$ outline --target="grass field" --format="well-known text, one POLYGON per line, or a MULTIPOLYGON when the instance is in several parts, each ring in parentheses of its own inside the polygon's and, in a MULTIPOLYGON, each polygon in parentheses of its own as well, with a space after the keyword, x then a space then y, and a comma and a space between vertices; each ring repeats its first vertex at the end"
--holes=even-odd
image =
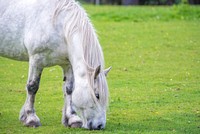
POLYGON ((97 31, 105 55, 106 67, 112 66, 113 68, 108 77, 110 93, 110 105, 107 114, 107 122, 106 129, 101 131, 90 131, 82 129, 65 128, 61 123, 62 109, 63 105, 62 82, 62 71, 58 66, 45 69, 42 77, 40 89, 37 94, 35 106, 37 114, 40 118, 42 126, 36 129, 24 127, 18 120, 18 115, 26 97, 25 87, 28 70, 28 63, 15 61, 3 58, 0 59, 0 133, 16 134, 29 133, 61 134, 64 133, 124 133, 150 133, 154 134, 161 133, 181 133, 196 134, 200 132, 200 7, 196 6, 186 6, 186 5, 167 7, 156 7, 152 6, 142 7, 94 6, 88 5, 84 5, 97 31))

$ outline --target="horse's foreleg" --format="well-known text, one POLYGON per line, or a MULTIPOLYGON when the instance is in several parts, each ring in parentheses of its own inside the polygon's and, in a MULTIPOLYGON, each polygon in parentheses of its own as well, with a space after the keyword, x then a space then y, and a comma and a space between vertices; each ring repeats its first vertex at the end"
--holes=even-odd
POLYGON ((41 74, 43 69, 38 67, 35 61, 35 63, 34 63, 30 61, 29 66, 29 74, 26 88, 27 90, 27 97, 24 105, 21 110, 20 115, 20 121, 23 122, 25 126, 33 127, 37 127, 41 125, 40 120, 36 114, 34 108, 34 106, 35 96, 38 90, 40 81, 41 74))
POLYGON ((74 127, 82 127, 82 121, 78 115, 76 113, 73 108, 72 99, 72 95, 71 95, 73 91, 73 87, 74 81, 73 72, 71 67, 63 67, 64 77, 64 82, 63 87, 64 97, 65 105, 64 103, 63 113, 62 122, 65 126, 74 127))

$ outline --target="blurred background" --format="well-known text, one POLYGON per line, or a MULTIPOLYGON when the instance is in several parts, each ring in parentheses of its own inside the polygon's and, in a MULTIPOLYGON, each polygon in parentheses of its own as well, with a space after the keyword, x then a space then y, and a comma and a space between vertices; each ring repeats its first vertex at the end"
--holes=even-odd
POLYGON ((95 5, 103 4, 118 5, 166 5, 181 4, 181 3, 186 4, 196 5, 200 4, 200 0, 79 0, 79 1, 88 3, 97 4, 95 5))

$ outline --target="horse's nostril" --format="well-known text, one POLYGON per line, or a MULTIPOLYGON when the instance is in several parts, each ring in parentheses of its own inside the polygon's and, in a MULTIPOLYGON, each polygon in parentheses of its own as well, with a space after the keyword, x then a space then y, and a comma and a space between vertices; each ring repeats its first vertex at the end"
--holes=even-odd
POLYGON ((104 127, 101 127, 104 125, 101 124, 99 125, 98 125, 97 129, 100 130, 104 127))
POLYGON ((90 122, 89 125, 89 129, 92 130, 93 129, 92 124, 92 122, 90 122))
POLYGON ((89 129, 92 130, 100 130, 104 128, 103 125, 104 124, 100 124, 96 126, 92 124, 94 123, 90 122, 88 124, 89 129))

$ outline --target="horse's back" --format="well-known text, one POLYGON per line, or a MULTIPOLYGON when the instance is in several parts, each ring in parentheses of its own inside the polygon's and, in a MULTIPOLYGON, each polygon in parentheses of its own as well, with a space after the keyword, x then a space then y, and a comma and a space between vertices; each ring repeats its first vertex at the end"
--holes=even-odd
POLYGON ((48 51, 49 52, 56 49, 56 44, 60 43, 58 37, 55 33, 55 29, 53 29, 52 21, 53 9, 53 0, 51 2, 51 3, 47 0, 40 1, 34 0, 9 0, 4 3, 4 1, 0 0, 0 37, 0 55, 9 58, 19 60, 23 60, 28 61, 30 55, 38 52, 41 53, 44 51, 48 51))

